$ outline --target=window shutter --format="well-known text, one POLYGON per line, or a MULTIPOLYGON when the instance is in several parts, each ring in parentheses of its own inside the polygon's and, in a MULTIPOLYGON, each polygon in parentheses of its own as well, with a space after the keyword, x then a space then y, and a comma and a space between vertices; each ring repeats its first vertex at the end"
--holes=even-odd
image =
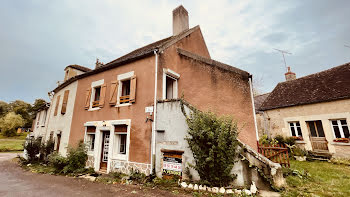
POLYGON ((106 84, 103 84, 101 87, 101 91, 99 103, 99 107, 102 108, 104 107, 105 99, 106 88, 106 84))
POLYGON ((130 103, 135 103, 136 99, 136 75, 135 75, 131 77, 130 93, 130 103))
POLYGON ((61 114, 65 114, 66 112, 67 105, 69 93, 69 90, 65 90, 63 100, 61 111, 61 114))
POLYGON ((60 95, 59 95, 56 100, 55 111, 54 112, 54 116, 57 116, 59 103, 60 101, 60 95))
POLYGON ((111 82, 110 97, 109 104, 113 106, 114 104, 115 106, 117 101, 118 85, 118 81, 113 81, 111 82))
POLYGON ((88 88, 86 91, 85 107, 85 109, 89 109, 90 104, 91 92, 91 88, 88 88))

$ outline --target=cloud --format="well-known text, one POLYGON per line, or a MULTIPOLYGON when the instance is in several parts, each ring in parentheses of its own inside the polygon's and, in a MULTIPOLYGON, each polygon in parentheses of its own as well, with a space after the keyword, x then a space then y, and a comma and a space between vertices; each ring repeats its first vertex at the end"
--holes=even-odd
POLYGON ((45 1, 39 0, 18 2, 9 0, 4 0, 0 9, 0 26, 6 30, 0 31, 0 56, 1 60, 0 89, 0 100, 11 101, 17 99, 33 102, 35 98, 47 98, 46 93, 56 87, 56 82, 63 79, 63 69, 70 64, 78 64, 92 68, 97 57, 105 63, 113 60, 141 46, 172 35, 172 10, 182 3, 188 11, 190 16, 190 26, 200 25, 212 58, 246 70, 255 76, 262 78, 264 91, 271 91, 278 82, 282 81, 285 73, 282 56, 272 48, 280 48, 290 51, 294 54, 287 56, 287 62, 299 76, 309 74, 341 64, 349 60, 350 50, 342 46, 350 43, 348 35, 350 24, 346 21, 350 14, 347 9, 350 5, 349 1, 337 1, 337 3, 326 1, 311 2, 303 1, 249 1, 243 0, 231 1, 227 0, 219 1, 200 0, 190 1, 115 1, 79 0, 45 1))

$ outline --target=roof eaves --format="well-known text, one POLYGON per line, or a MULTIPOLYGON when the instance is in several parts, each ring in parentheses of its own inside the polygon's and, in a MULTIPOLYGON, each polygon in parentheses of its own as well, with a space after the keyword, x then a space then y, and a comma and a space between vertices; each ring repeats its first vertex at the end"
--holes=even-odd
POLYGON ((244 77, 249 78, 250 74, 247 72, 237 68, 220 62, 215 60, 209 59, 207 58, 193 53, 180 48, 177 48, 177 52, 181 55, 195 60, 209 65, 217 67, 220 69, 238 74, 244 77))

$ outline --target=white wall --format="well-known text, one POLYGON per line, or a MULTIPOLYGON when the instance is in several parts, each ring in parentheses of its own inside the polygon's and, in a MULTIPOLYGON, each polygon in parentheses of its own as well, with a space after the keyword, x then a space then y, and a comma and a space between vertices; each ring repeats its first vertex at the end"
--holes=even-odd
POLYGON ((45 136, 47 126, 48 114, 49 109, 44 109, 46 110, 42 110, 38 112, 37 112, 34 124, 33 131, 32 135, 33 134, 35 138, 40 137, 40 136, 43 137, 45 136), (45 119, 45 121, 42 120, 45 119))
MULTIPOLYGON (((79 81, 75 81, 55 94, 51 102, 50 111, 49 109, 48 125, 47 127, 45 139, 48 140, 50 136, 50 133, 53 132, 54 133, 55 141, 57 140, 56 137, 57 133, 61 132, 61 139, 59 151, 61 154, 65 156, 67 152, 67 148, 69 140, 71 125, 72 120, 75 101, 78 82, 79 81), (61 109, 65 90, 69 90, 68 102, 67 103, 66 113, 62 115, 61 113, 61 109), (60 99, 57 114, 58 115, 54 116, 55 107, 56 107, 57 98, 60 94, 60 99)), ((85 131, 80 131, 83 132, 85 131)))

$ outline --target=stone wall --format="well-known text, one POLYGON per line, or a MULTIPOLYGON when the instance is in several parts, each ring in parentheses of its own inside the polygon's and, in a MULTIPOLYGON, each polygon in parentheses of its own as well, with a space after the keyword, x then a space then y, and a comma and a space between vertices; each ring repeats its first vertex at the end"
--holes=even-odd
POLYGON ((123 161, 121 160, 112 159, 111 162, 111 170, 109 171, 116 171, 121 172, 125 174, 130 174, 132 170, 136 170, 147 175, 149 175, 151 172, 151 165, 149 164, 140 163, 123 161))

